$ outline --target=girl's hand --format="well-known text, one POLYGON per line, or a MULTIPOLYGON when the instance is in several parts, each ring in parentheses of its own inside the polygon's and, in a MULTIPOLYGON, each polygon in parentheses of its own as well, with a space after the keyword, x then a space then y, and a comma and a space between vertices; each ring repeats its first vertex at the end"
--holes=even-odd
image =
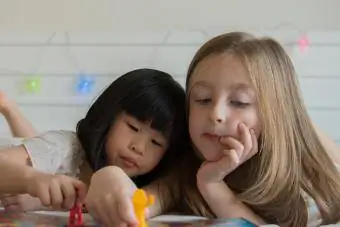
POLYGON ((86 185, 81 181, 71 177, 64 175, 58 175, 48 174, 36 171, 28 178, 27 183, 27 193, 32 196, 39 198, 44 207, 51 207, 58 210, 69 209, 73 207, 75 203, 81 204, 85 198, 86 192, 86 185))
POLYGON ((106 226, 132 226, 138 224, 134 212, 134 208, 132 202, 132 196, 136 189, 137 189, 135 185, 127 175, 118 167, 112 166, 108 166, 96 172, 92 177, 88 193, 85 200, 86 208, 94 219, 106 226))
POLYGON ((230 149, 224 150, 222 156, 217 161, 211 162, 204 162, 198 171, 197 176, 198 183, 203 184, 214 182, 220 182, 230 173, 243 163, 249 159, 253 156, 258 152, 258 145, 256 136, 253 130, 241 123, 239 127, 241 138, 241 142, 231 137, 224 137, 220 139, 220 142, 230 149))
POLYGON ((6 94, 1 91, 0 92, 0 113, 4 114, 5 116, 8 113, 13 106, 15 104, 10 100, 9 100, 6 94))
POLYGON ((1 196, 0 200, 3 206, 6 211, 18 212, 33 211, 43 210, 44 208, 42 205, 41 201, 37 198, 31 197, 31 196, 27 194, 24 194, 20 195, 5 195, 1 196))

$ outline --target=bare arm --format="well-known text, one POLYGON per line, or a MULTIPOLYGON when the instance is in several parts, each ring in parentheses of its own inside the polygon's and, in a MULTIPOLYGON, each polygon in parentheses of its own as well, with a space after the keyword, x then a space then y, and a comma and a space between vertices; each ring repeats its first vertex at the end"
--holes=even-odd
POLYGON ((18 107, 14 103, 13 106, 12 106, 2 112, 9 126, 13 136, 16 137, 28 138, 33 137, 37 135, 37 132, 32 125, 24 116, 20 111, 18 107))
POLYGON ((29 164, 28 159, 29 161, 28 155, 24 147, 20 146, 10 148, 0 151, 0 193, 14 193, 12 194, 21 193, 19 194, 27 193, 27 181, 32 175, 35 171, 32 167, 27 164, 29 164))
POLYGON ((235 197, 234 194, 224 182, 218 182, 216 183, 211 183, 198 186, 201 193, 207 203, 212 210, 218 218, 243 218, 250 221, 257 225, 262 225, 266 223, 263 220, 244 204, 235 197))

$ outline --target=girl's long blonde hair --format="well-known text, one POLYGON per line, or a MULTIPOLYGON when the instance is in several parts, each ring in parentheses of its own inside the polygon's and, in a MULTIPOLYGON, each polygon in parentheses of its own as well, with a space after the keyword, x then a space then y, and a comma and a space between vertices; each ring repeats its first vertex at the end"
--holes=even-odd
MULTIPOLYGON (((245 33, 235 32, 218 36, 205 43, 198 51, 194 57, 188 69, 186 85, 187 91, 189 82, 195 68, 202 60, 211 55, 228 53, 241 61, 248 72, 250 80, 257 91, 259 107, 259 113, 263 129, 259 139, 259 153, 234 171, 225 178, 226 183, 237 195, 239 199, 245 203, 268 222, 279 224, 283 226, 306 226, 308 217, 306 200, 304 198, 304 192, 315 200, 320 211, 324 224, 334 223, 340 219, 340 179, 338 171, 320 141, 313 127, 300 93, 298 81, 293 65, 289 57, 279 43, 269 38, 257 38, 245 33)), ((181 182, 182 207, 186 206, 198 215, 212 216, 212 212, 203 201, 196 188, 190 180, 195 172, 187 173, 187 179, 182 171, 182 179, 186 179, 181 182)), ((194 168, 197 172, 199 165, 195 160, 190 163, 196 163, 194 168)))

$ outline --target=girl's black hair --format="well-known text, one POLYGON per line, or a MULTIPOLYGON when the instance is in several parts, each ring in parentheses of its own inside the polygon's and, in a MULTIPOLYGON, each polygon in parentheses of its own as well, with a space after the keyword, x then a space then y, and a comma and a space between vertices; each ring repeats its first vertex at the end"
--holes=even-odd
POLYGON ((159 163, 153 170, 146 174, 133 178, 133 180, 138 187, 146 185, 173 167, 180 157, 189 141, 185 105, 186 97, 184 89, 168 73, 153 69, 139 69, 128 72, 117 79, 109 86, 103 92, 91 106, 84 119, 80 120, 77 125, 77 135, 86 154, 87 159, 94 171, 95 171, 107 165, 107 155, 105 151, 105 146, 109 130, 118 115, 123 112, 134 117, 143 122, 150 122, 152 128, 169 136, 169 146, 164 156, 159 163))

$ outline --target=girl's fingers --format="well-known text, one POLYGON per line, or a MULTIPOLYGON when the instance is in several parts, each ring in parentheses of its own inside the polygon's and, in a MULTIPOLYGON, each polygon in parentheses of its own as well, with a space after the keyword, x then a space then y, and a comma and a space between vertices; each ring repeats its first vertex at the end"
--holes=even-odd
POLYGON ((51 206, 56 209, 61 209, 61 208, 63 201, 63 194, 60 187, 57 183, 53 183, 55 184, 51 185, 49 189, 51 201, 51 206))
POLYGON ((222 137, 220 140, 221 143, 227 146, 227 150, 235 150, 241 162, 243 162, 247 160, 255 154, 257 153, 258 149, 258 142, 255 133, 253 129, 249 129, 245 124, 241 123, 239 124, 240 136, 240 141, 232 137, 222 137))
POLYGON ((74 206, 76 199, 76 192, 74 186, 71 184, 65 184, 65 183, 60 185, 63 197, 63 199, 62 208, 66 209, 70 209, 74 206))
POLYGON ((228 149, 226 151, 233 150, 237 153, 237 157, 238 156, 240 160, 243 155, 244 145, 243 147, 242 143, 235 139, 231 137, 222 137, 220 140, 221 143, 227 145, 228 149))
POLYGON ((241 143, 242 143, 244 147, 244 151, 242 151, 246 154, 248 154, 253 147, 252 134, 251 136, 250 130, 245 124, 241 123, 239 124, 239 128, 241 136, 241 143))
POLYGON ((258 140, 255 133, 253 129, 250 130, 252 142, 252 148, 249 153, 248 155, 248 159, 253 156, 258 152, 258 140))

